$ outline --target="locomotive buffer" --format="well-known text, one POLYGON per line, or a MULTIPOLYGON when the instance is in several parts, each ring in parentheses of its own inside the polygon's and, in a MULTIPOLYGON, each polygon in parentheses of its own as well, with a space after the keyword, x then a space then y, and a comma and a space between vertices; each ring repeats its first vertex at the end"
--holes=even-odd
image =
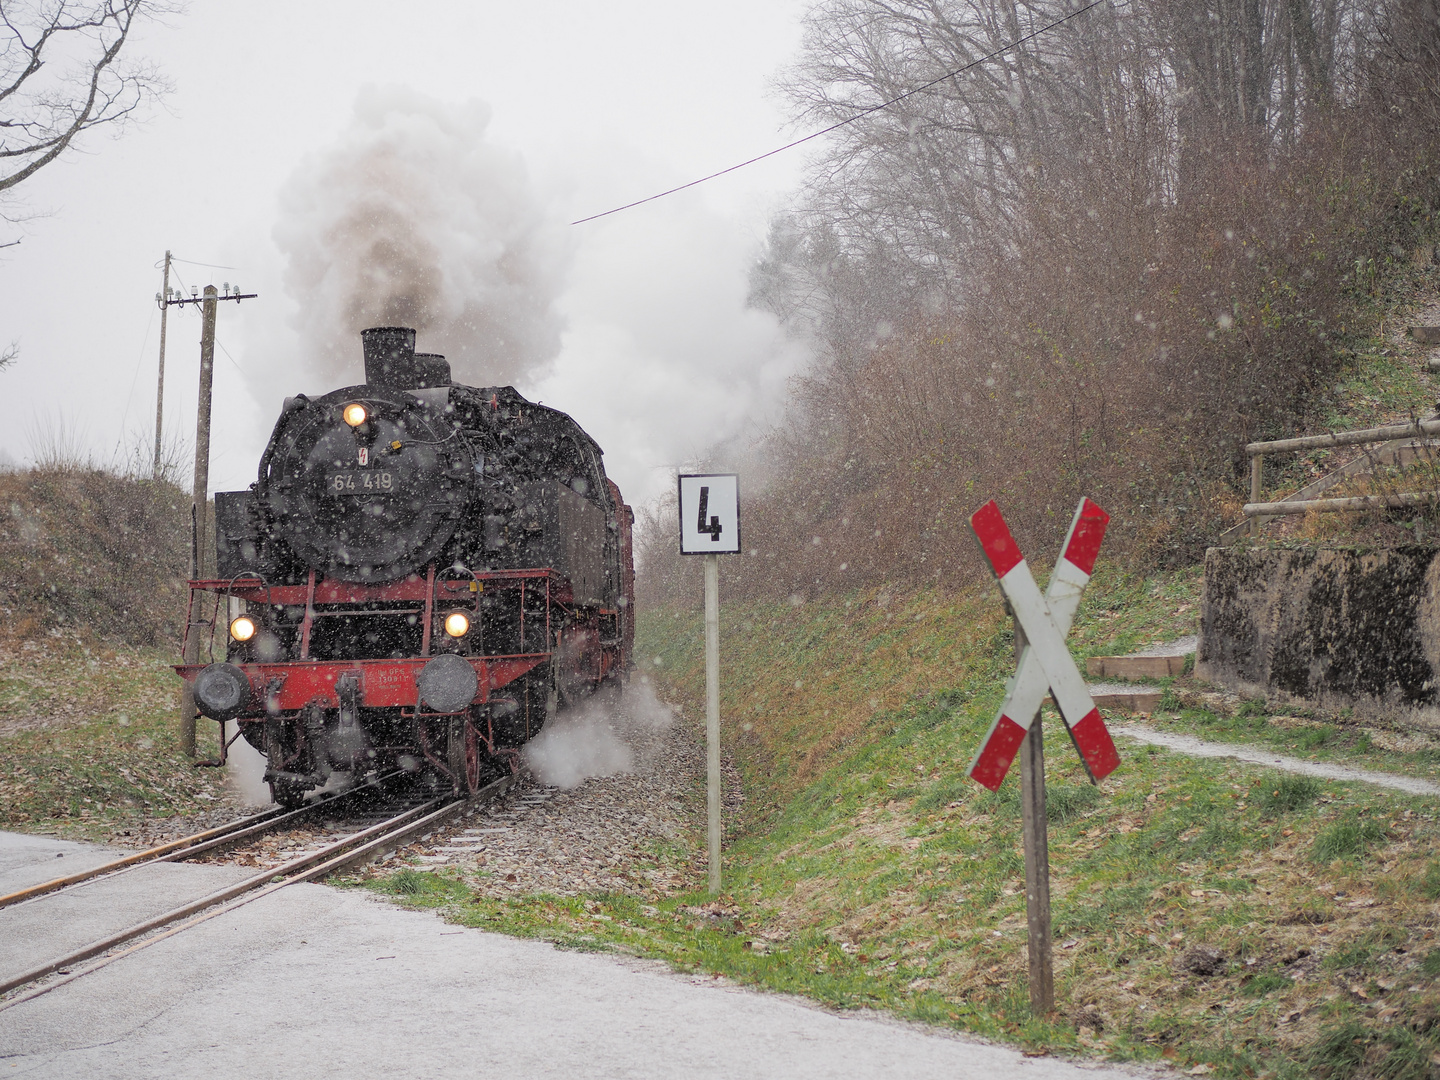
POLYGON ((735 474, 679 475, 680 550, 682 555, 704 555, 707 713, 707 792, 709 891, 718 895, 721 885, 720 842, 719 657, 719 554, 738 554, 741 550, 739 511, 738 478, 735 474))

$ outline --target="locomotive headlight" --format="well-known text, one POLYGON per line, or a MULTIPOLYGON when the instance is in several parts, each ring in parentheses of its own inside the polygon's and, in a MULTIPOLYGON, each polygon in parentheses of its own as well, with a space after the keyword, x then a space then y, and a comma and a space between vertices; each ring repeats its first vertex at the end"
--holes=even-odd
POLYGON ((470 621, 467 615, 461 612, 453 612, 446 616, 443 624, 445 632, 453 638, 463 637, 468 631, 470 627, 470 621))
POLYGON ((257 625, 252 617, 246 615, 242 615, 231 621, 230 632, 232 638, 239 642, 247 642, 254 636, 257 630, 257 625))
POLYGON ((359 403, 352 403, 345 406, 342 411, 342 419, 353 428, 358 427, 366 422, 368 418, 368 412, 364 405, 359 403))

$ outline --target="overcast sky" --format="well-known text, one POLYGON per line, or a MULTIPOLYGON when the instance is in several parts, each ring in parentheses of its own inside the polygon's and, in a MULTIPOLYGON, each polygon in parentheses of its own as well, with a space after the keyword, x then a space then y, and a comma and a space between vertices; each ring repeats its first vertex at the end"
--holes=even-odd
MULTIPOLYGON (((723 5, 647 0, 426 3, 270 3, 202 4, 142 33, 133 51, 156 60, 175 84, 175 93, 118 141, 100 135, 17 190, 36 217, 23 226, 23 244, 0 252, 0 343, 19 341, 21 360, 0 377, 6 416, 0 451, 21 462, 62 427, 104 460, 153 430, 159 319, 153 299, 167 247, 184 286, 236 282, 259 300, 220 305, 210 490, 247 486, 283 396, 361 381, 358 339, 349 379, 311 364, 308 332, 322 316, 316 291, 299 286, 287 262, 299 250, 331 257, 295 233, 324 208, 363 125, 356 102, 410 100, 426 116, 463 118, 461 140, 496 148, 498 176, 527 186, 504 197, 533 211, 542 237, 559 351, 551 363, 515 376, 520 391, 571 413, 606 449, 608 468, 634 503, 667 488, 674 468, 715 441, 752 428, 805 358, 768 317, 745 309, 746 274, 772 212, 786 204, 804 160, 790 153, 666 200, 577 227, 569 220, 639 198, 773 148, 792 134, 768 83, 798 49, 803 4, 794 0, 733 0, 723 5)), ((170 320, 165 407, 167 433, 193 438, 200 319, 189 309, 170 320)))

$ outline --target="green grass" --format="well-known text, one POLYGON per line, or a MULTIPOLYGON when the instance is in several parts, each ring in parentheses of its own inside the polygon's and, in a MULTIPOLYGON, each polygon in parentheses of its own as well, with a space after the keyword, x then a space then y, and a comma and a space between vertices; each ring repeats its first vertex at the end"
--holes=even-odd
POLYGON ((1070 821, 1096 806, 1101 797, 1099 789, 1093 785, 1077 784, 1056 784, 1047 787, 1046 807, 1048 820, 1053 823, 1062 824, 1070 821))
POLYGON ((1242 984, 1241 989, 1247 996, 1258 997, 1266 995, 1278 990, 1289 989, 1293 986, 1293 981, 1284 975, 1273 972, 1267 972, 1256 976, 1249 981, 1242 984))
POLYGON ((1261 778, 1261 790, 1260 805, 1263 812, 1270 814, 1278 814, 1300 810, 1311 805, 1322 792, 1322 783, 1314 777, 1283 773, 1271 773, 1261 778))
MULTIPOLYGON (((0 737, 0 828, 51 833, 77 839, 107 840, 149 817, 190 814, 217 806, 225 794, 223 770, 195 768, 179 748, 179 679, 169 665, 175 661, 169 650, 99 645, 63 637, 29 649, 16 645, 7 650, 4 682, 0 686, 0 724, 53 723, 51 727, 22 729, 0 737)), ((197 748, 201 757, 213 757, 218 751, 213 722, 201 721, 197 748)))
POLYGON ((1333 1028, 1314 1043, 1309 1053, 1307 1063, 1312 1069, 1321 1070, 1331 1080, 1348 1080, 1364 1061, 1370 1045, 1374 1040, 1375 1034, 1354 1020, 1333 1028))
POLYGON ((1312 849, 1313 858, 1319 862, 1360 857, 1369 849, 1386 838, 1385 828, 1375 820, 1355 818, 1336 822, 1323 829, 1315 838, 1312 849))

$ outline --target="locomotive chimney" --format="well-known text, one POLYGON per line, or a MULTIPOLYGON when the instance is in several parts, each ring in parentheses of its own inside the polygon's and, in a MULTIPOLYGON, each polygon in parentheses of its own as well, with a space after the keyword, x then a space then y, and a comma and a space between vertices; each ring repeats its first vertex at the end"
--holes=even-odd
POLYGON ((416 331, 410 328, 394 327, 377 327, 361 331, 363 345, 365 378, 368 385, 406 389, 415 386, 415 348, 416 331))
POLYGON ((452 379, 450 367, 443 355, 415 353, 414 359, 415 380, 413 384, 415 388, 429 388, 450 386, 452 379))

